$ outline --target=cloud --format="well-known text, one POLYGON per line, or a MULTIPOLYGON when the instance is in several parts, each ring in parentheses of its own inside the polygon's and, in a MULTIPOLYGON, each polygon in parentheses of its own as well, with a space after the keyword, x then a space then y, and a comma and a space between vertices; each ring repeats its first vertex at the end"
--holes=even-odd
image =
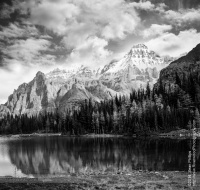
POLYGON ((9 4, 4 3, 0 9, 0 18, 5 19, 10 18, 10 14, 13 13, 14 9, 13 7, 8 5, 9 4))
POLYGON ((48 29, 53 31, 59 35, 65 34, 68 30, 68 25, 71 21, 77 17, 75 16, 80 14, 80 11, 78 7, 72 3, 67 3, 69 2, 63 0, 53 1, 49 0, 44 0, 39 3, 39 5, 35 0, 34 2, 36 3, 30 3, 23 5, 26 7, 31 10, 30 11, 30 21, 34 24, 45 26, 48 29))
POLYGON ((49 54, 50 53, 46 51, 51 51, 51 48, 52 44, 50 40, 51 38, 47 35, 42 35, 36 27, 28 22, 23 21, 25 22, 19 24, 18 22, 11 23, 7 26, 1 27, 0 36, 0 62, 1 60, 0 66, 8 69, 9 70, 10 65, 12 65, 13 60, 18 62, 18 64, 27 66, 33 64, 39 64, 44 65, 42 64, 48 65, 55 64, 55 59, 57 58, 53 55, 49 54))
POLYGON ((152 23, 152 21, 153 21, 164 24, 164 23, 172 25, 176 27, 177 28, 187 29, 193 27, 199 28, 200 14, 200 7, 198 6, 195 8, 184 8, 186 9, 182 8, 188 6, 183 6, 183 2, 178 0, 176 3, 173 3, 173 6, 169 4, 169 8, 165 3, 155 3, 155 4, 150 1, 148 1, 132 2, 133 7, 139 11, 147 11, 147 15, 146 15, 142 12, 140 16, 145 18, 146 22, 148 22, 152 23), (177 6, 177 2, 178 4, 178 10, 171 10, 173 9, 177 6))
POLYGON ((102 37, 103 37, 108 40, 113 39, 123 39, 129 34, 133 33, 138 23, 139 19, 135 16, 135 20, 133 16, 133 15, 127 13, 123 13, 123 11, 118 17, 117 14, 113 18, 103 29, 101 33, 102 37), (120 25, 119 23, 120 21, 120 25))
POLYGON ((145 43, 148 47, 156 52, 160 55, 169 55, 175 57, 179 56, 179 55, 189 51, 193 49, 199 42, 200 44, 200 33, 196 32, 198 31, 194 29, 192 29, 188 30, 180 31, 178 35, 176 35, 172 33, 166 33, 156 38, 152 39, 146 43, 145 43))
POLYGON ((102 58, 102 55, 108 55, 111 53, 105 48, 107 48, 104 44, 100 43, 99 48, 90 48, 91 45, 85 45, 83 48, 83 44, 96 44, 97 39, 102 42, 103 40, 107 45, 111 40, 114 41, 125 39, 127 35, 133 34, 135 32, 136 28, 140 22, 140 19, 132 4, 131 3, 127 3, 123 0, 108 1, 106 0, 86 0, 88 1, 78 0, 74 1, 70 0, 62 0, 54 1, 50 0, 36 1, 32 1, 28 0, 30 1, 25 1, 18 5, 18 9, 24 13, 26 12, 30 14, 29 21, 33 24, 43 26, 47 29, 54 32, 57 35, 63 38, 61 44, 67 49, 66 52, 69 50, 73 50, 70 59, 75 58, 75 53, 80 57, 86 55, 81 52, 90 51, 91 55, 94 55, 93 59, 89 59, 88 61, 100 59, 102 58))
MULTIPOLYGON (((59 35, 65 35, 69 33, 76 32, 76 33, 81 31, 79 30, 83 30, 87 33, 92 30, 92 35, 97 34, 105 36, 107 37, 108 30, 111 30, 111 32, 116 29, 120 29, 120 34, 116 34, 115 38, 123 38, 125 35, 125 33, 132 33, 136 26, 139 21, 139 19, 131 4, 125 3, 125 0, 117 0, 110 2, 103 0, 102 1, 96 0, 90 0, 84 1, 80 0, 72 1, 59 0, 55 2, 51 0, 44 0, 39 3, 36 1, 27 1, 20 4, 21 11, 26 10, 30 12, 30 21, 34 24, 45 26, 48 29, 53 31, 59 35), (105 29, 106 30, 101 34, 101 31, 105 29), (85 28, 88 27, 88 30, 85 28), (112 25, 109 24, 112 23, 112 25)), ((113 33, 111 37, 113 39, 113 33)))
POLYGON ((185 26, 183 27, 190 25, 195 24, 199 22, 200 22, 200 8, 196 9, 181 9, 178 11, 169 10, 165 12, 164 16, 165 18, 166 19, 172 23, 172 24, 177 25, 180 27, 181 26, 185 26))
POLYGON ((11 23, 7 26, 1 26, 0 29, 1 29, 0 34, 0 56, 1 66, 6 67, 4 68, 9 68, 9 66, 12 62, 12 60, 18 61, 18 64, 25 65, 27 66, 33 64, 55 64, 55 61, 56 57, 50 53, 52 50, 52 46, 51 37, 45 34, 41 34, 41 32, 34 25, 27 21, 23 21, 22 23, 17 22, 11 23))
POLYGON ((160 12, 164 12, 166 7, 168 7, 163 3, 154 4, 149 1, 143 1, 145 2, 139 1, 141 2, 133 2, 131 3, 135 9, 147 11, 153 11, 160 12))
POLYGON ((4 58, 4 61, 6 65, 9 65, 10 64, 12 59, 18 61, 20 65, 21 64, 23 65, 40 64, 51 64, 55 63, 54 60, 55 59, 53 55, 50 55, 46 53, 47 54, 43 55, 43 51, 48 51, 51 45, 51 42, 45 39, 42 39, 30 38, 25 40, 20 39, 18 40, 14 40, 13 44, 8 46, 4 49, 1 49, 1 50, 7 58, 4 58))
POLYGON ((23 25, 21 24, 20 26, 20 24, 16 22, 14 23, 10 23, 9 26, 5 27, 0 27, 1 28, 0 35, 0 39, 3 40, 11 40, 8 38, 27 38, 33 36, 38 36, 39 34, 39 32, 35 26, 30 24, 23 25))
POLYGON ((149 1, 141 2, 142 1, 138 2, 134 2, 132 3, 136 9, 147 10, 154 10, 155 9, 155 5, 153 4, 149 1))
POLYGON ((172 26, 170 25, 164 25, 166 24, 160 25, 156 24, 152 24, 151 27, 145 30, 144 30, 143 34, 144 38, 154 37, 159 36, 168 31, 172 30, 172 26))
POLYGON ((110 57, 112 53, 105 48, 108 44, 109 43, 105 40, 94 36, 93 37, 89 37, 83 44, 74 49, 70 55, 68 62, 70 62, 74 64, 81 64, 89 66, 99 66, 105 64, 109 55, 110 57), (92 63, 93 65, 90 64, 92 63))

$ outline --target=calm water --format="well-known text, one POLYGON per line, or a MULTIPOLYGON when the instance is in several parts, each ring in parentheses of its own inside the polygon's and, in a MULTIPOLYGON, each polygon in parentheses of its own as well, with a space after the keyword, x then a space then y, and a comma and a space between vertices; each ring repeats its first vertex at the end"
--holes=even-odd
MULTIPOLYGON (((93 170, 127 170, 129 171, 142 169, 140 170, 173 171, 188 171, 188 152, 193 142, 189 140, 171 140, 167 139, 157 140, 152 140, 124 138, 78 138, 56 137, 33 137, 35 138, 12 139, 8 140, 0 139, 0 176, 10 176, 19 177, 26 176, 57 175, 66 175, 73 172, 81 172, 93 170)), ((200 141, 196 140, 196 170, 200 172, 200 141)))

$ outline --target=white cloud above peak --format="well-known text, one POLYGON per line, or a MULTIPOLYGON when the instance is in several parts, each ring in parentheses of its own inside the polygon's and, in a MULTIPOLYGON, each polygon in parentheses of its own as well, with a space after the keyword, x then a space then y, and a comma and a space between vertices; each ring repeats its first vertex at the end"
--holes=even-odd
POLYGON ((166 7, 167 7, 164 3, 160 3, 156 5, 152 3, 150 2, 152 1, 142 1, 138 2, 133 2, 131 3, 135 9, 147 11, 153 11, 160 12, 164 12, 166 7))
POLYGON ((70 63, 77 64, 81 63, 84 65, 91 66, 89 67, 94 67, 106 64, 106 62, 108 59, 108 57, 112 55, 112 54, 113 53, 106 49, 106 47, 108 44, 108 43, 105 39, 99 38, 95 36, 91 36, 93 37, 90 37, 86 40, 83 43, 83 44, 74 49, 70 55, 69 59, 68 57, 68 62, 70 63))
POLYGON ((182 9, 178 11, 170 10, 166 11, 164 14, 165 19, 168 19, 166 20, 171 21, 172 24, 177 25, 180 27, 184 27, 188 25, 195 24, 198 22, 200 22, 200 8, 196 9, 182 9))
POLYGON ((143 36, 146 38, 159 36, 161 35, 168 31, 172 30, 172 26, 170 25, 162 24, 164 25, 152 24, 151 27, 145 30, 144 29, 143 36))
POLYGON ((198 30, 192 29, 188 30, 180 31, 178 35, 171 33, 168 32, 163 34, 163 35, 156 38, 152 39, 145 44, 151 49, 155 51, 161 55, 169 55, 175 57, 177 57, 186 52, 188 52, 192 49, 198 44, 200 43, 200 33, 196 31, 198 30))

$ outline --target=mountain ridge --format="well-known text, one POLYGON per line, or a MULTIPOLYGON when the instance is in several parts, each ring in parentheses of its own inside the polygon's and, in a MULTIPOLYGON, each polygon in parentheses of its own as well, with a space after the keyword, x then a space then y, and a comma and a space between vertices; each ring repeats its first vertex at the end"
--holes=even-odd
POLYGON ((91 99, 98 102, 109 99, 117 95, 128 95, 133 89, 144 88, 149 82, 151 86, 158 80, 160 70, 166 67, 169 63, 165 61, 165 59, 157 55, 155 52, 148 50, 148 47, 143 44, 139 44, 133 46, 129 52, 119 61, 114 61, 100 68, 92 69, 83 65, 77 69, 69 70, 54 69, 54 70, 46 74, 39 71, 37 73, 33 80, 28 83, 21 84, 9 97, 5 105, 1 105, 0 109, 1 114, 5 114, 7 112, 18 115, 21 114, 27 114, 29 115, 37 113, 41 111, 58 109, 61 111, 68 109, 72 107, 76 107, 76 104, 84 99, 91 99), (73 98, 74 95, 77 98, 73 98))
POLYGON ((182 80, 183 80, 184 75, 189 75, 190 72, 199 71, 200 71, 200 44, 197 45, 197 46, 193 48, 190 52, 178 59, 172 62, 165 68, 160 72, 160 76, 159 80, 172 82, 174 83, 176 79, 176 75, 177 76, 182 80))

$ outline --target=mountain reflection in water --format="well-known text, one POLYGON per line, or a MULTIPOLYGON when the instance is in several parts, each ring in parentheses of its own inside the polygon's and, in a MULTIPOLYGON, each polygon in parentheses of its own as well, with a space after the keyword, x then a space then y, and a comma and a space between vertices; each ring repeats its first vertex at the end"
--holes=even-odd
MULTIPOLYGON (((26 175, 30 174, 37 175, 49 175, 47 174, 55 175, 83 172, 88 169, 95 170, 106 170, 110 169, 115 170, 140 170, 138 169, 147 170, 154 170, 159 171, 168 170, 172 171, 176 170, 183 171, 188 171, 188 153, 190 145, 189 140, 171 140, 167 139, 157 140, 153 140, 121 138, 77 138, 55 137, 35 137, 33 138, 21 139, 7 142, 8 150, 8 155, 12 163, 13 164, 26 175)), ((198 148, 199 146, 199 140, 196 140, 196 157, 197 155, 196 164, 196 171, 200 170, 199 158, 200 152, 198 148)))

